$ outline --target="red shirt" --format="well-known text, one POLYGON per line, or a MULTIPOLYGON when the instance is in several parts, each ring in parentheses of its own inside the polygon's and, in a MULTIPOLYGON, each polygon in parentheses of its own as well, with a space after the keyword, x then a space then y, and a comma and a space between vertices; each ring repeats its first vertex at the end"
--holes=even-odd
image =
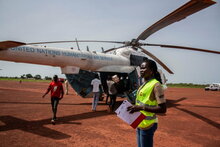
POLYGON ((48 89, 49 90, 51 91, 51 97, 56 97, 60 98, 61 94, 62 92, 63 94, 63 88, 62 83, 58 81, 59 82, 56 82, 52 81, 49 86, 48 89))

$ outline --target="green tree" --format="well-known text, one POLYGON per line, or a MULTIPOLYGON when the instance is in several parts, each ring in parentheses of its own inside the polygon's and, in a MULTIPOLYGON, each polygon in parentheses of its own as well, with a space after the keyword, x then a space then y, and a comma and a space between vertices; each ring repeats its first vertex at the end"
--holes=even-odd
POLYGON ((45 80, 52 80, 52 78, 47 76, 45 76, 45 80))
POLYGON ((38 79, 36 80, 41 79, 41 75, 36 75, 35 74, 34 79, 38 79))
POLYGON ((23 74, 22 76, 21 74, 21 79, 25 79, 25 74, 23 74))
POLYGON ((30 74, 26 74, 26 78, 29 78, 27 79, 32 78, 34 77, 30 74))

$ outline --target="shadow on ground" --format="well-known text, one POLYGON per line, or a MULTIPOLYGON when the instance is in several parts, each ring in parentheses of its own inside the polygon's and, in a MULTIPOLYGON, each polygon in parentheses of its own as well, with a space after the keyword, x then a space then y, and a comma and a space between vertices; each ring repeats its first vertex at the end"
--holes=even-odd
MULTIPOLYGON (((48 125, 50 121, 50 119, 46 119, 35 121, 29 121, 11 116, 7 115, 8 116, 0 116, 0 121, 4 122, 5 124, 4 126, 0 126, 0 132, 5 131, 17 129, 25 131, 31 133, 36 134, 41 136, 59 140, 59 139, 63 139, 71 137, 70 135, 45 127, 44 125, 48 125)), ((71 122, 74 121, 92 118, 96 117, 100 117, 109 114, 105 111, 97 111, 95 112, 89 112, 73 115, 68 116, 60 117, 58 122, 57 125, 62 124, 70 124, 81 125, 81 123, 79 122, 71 122)))

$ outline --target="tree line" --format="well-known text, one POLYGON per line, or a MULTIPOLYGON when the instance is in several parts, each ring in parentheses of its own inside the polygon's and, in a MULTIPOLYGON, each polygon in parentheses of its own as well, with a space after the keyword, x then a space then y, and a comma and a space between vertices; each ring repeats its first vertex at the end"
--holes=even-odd
POLYGON ((44 78, 40 75, 39 74, 35 75, 29 74, 24 74, 19 77, 13 77, 1 76, 1 78, 9 78, 22 79, 29 79, 42 80, 52 80, 52 78, 48 76, 45 76, 44 78))

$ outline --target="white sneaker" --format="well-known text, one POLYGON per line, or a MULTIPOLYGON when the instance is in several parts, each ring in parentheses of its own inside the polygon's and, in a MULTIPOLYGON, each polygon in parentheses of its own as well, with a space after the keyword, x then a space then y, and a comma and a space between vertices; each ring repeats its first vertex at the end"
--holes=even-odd
POLYGON ((55 124, 55 120, 53 119, 52 118, 51 122, 54 126, 55 124))

